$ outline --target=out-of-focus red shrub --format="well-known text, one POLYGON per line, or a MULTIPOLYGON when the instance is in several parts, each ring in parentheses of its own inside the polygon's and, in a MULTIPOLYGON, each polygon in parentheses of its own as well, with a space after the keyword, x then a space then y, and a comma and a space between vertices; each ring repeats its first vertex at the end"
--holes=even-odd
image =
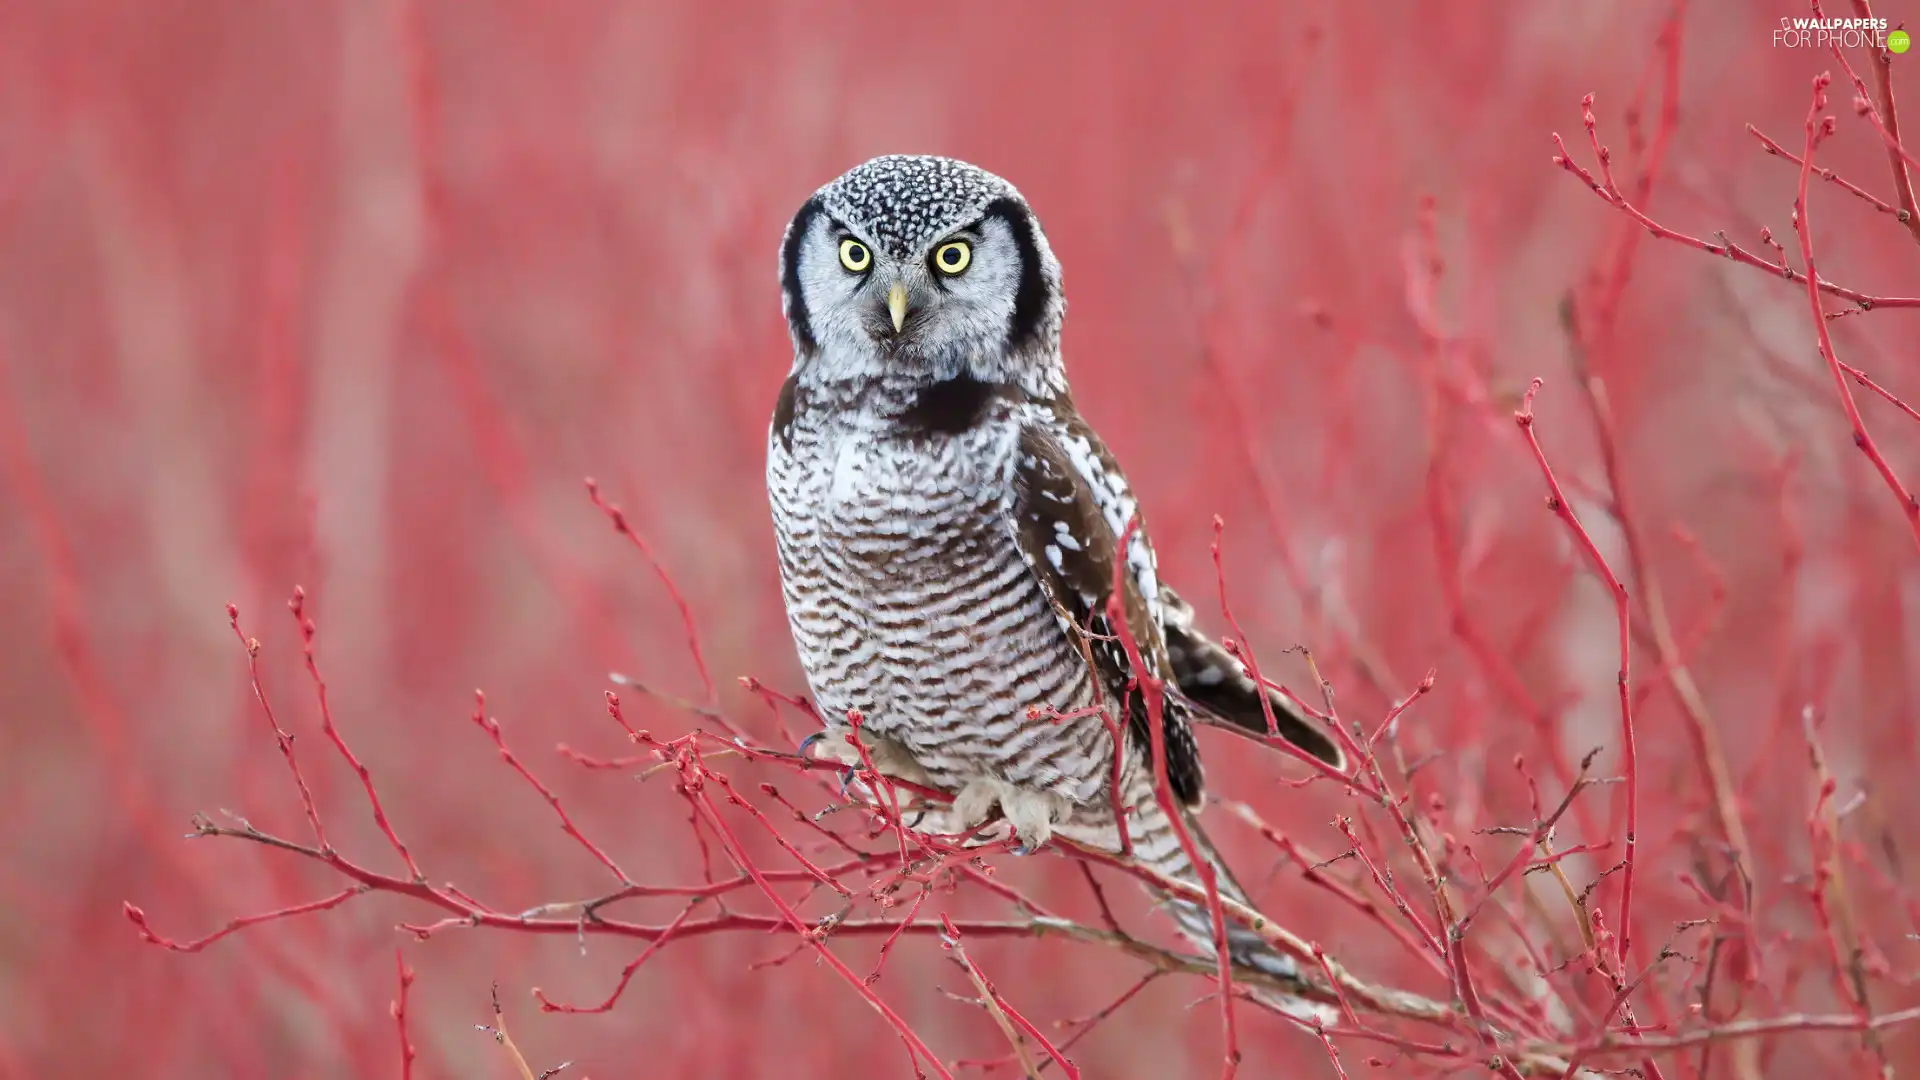
MULTIPOLYGON (((761 477, 764 427, 789 358, 773 270, 780 228, 812 187, 877 152, 947 152, 1010 177, 1035 205, 1065 266, 1075 391, 1142 493, 1168 578, 1211 599, 1211 519, 1222 515, 1228 592, 1269 673, 1318 701, 1290 644, 1310 645, 1346 716, 1369 729, 1431 667, 1437 683, 1399 722, 1410 814, 1451 844, 1452 887, 1468 898, 1533 822, 1516 754, 1553 805, 1593 747, 1595 777, 1621 776, 1616 611, 1571 532, 1541 505, 1548 489, 1512 413, 1538 375, 1535 431, 1577 517, 1630 596, 1638 791, 1633 974, 1671 944, 1633 999, 1639 1025, 1678 1031, 1745 1019, 1915 1005, 1915 542, 1901 508, 1854 441, 1800 285, 1655 238, 1552 163, 1554 130, 1594 170, 1578 103, 1589 92, 1623 186, 1662 225, 1773 257, 1764 225, 1796 266, 1793 164, 1763 151, 1748 123, 1800 153, 1812 80, 1835 56, 1771 42, 1787 2, 1688 5, 1664 37, 1668 5, 991 5, 462 3, 66 3, 0 8, 0 809, 0 1077, 401 1076, 394 947, 413 971, 405 1016, 419 1076, 512 1074, 482 1025, 496 981, 526 1060, 591 1076, 906 1075, 901 1041, 844 982, 783 936, 718 933, 665 946, 606 1016, 542 1015, 526 994, 598 1002, 640 947, 614 938, 451 929, 418 943, 394 927, 443 914, 379 891, 178 954, 148 945, 121 914, 134 901, 160 936, 187 941, 238 917, 325 899, 348 884, 324 867, 232 839, 181 839, 197 811, 300 839, 305 818, 222 606, 234 601, 336 847, 386 874, 404 872, 322 728, 285 597, 304 584, 331 711, 425 875, 506 910, 606 894, 613 883, 469 719, 476 685, 515 755, 562 795, 572 820, 637 880, 690 883, 718 853, 671 785, 565 759, 634 753, 603 711, 609 669, 681 698, 703 695, 670 594, 581 492, 587 474, 621 505, 688 601, 726 712, 766 735, 765 709, 734 677, 800 687, 779 604, 761 477), (1718 801, 1697 735, 1703 716, 1725 763, 1718 801)), ((1208 827, 1267 911, 1366 978, 1448 998, 1448 982, 1219 807, 1208 827)), ((1212 1074, 1222 1039, 1203 979, 1158 978, 1071 1052, 1086 1076, 1212 1074)), ((1041 1029, 1098 1010, 1142 973, 1136 960, 1073 942, 967 938, 966 952, 1041 1029)), ((963 972, 925 935, 900 943, 873 989, 948 1061, 1008 1052, 963 972)), ((1383 824, 1330 782, 1289 788, 1297 768, 1207 736, 1211 783, 1326 860, 1349 850, 1335 815, 1383 824)), ((1920 295, 1914 233, 1816 175, 1811 216, 1822 277, 1873 295, 1920 295)), ((1744 1039, 1672 1056, 1667 1076, 1839 1075, 1883 1060, 1853 1032, 1744 1039)), ((1607 1004, 1560 880, 1540 872, 1503 896, 1547 964, 1607 1004)), ((1913 312, 1890 308, 1829 322, 1838 358, 1914 401, 1913 312)), ((1622 857, 1624 785, 1590 789, 1554 835, 1566 883, 1581 891, 1622 857)), ((1896 205, 1885 147, 1840 78, 1818 163, 1896 205)), ((1243 1075, 1335 1075, 1314 1035, 1246 1009, 1243 1075)), ((994 875, 1082 917, 1092 909, 1071 862, 994 858, 994 875)), ((1910 483, 1920 476, 1920 427, 1882 398, 1853 387, 1882 455, 1910 483)), ((1389 1047, 1336 1039, 1347 1075, 1415 1075, 1422 1065, 1389 1047)), ((666 738, 692 722, 658 697, 626 694, 627 719, 666 738)), ((1877 1052, 1896 1067, 1920 1066, 1920 1036, 1890 1028, 1877 1052)), ((1513 933, 1492 925, 1482 964, 1517 964, 1513 933)), ((684 903, 632 900, 625 917, 661 925, 684 903)), ((1368 875, 1348 856, 1323 871, 1365 894, 1368 875)), ((1611 920, 1622 883, 1613 873, 1587 898, 1611 920)), ((1920 87, 1913 53, 1890 62, 1897 91, 1920 87)), ((1123 922, 1147 926, 1134 890, 1112 889, 1123 922)), ((878 940, 834 944, 864 974, 878 940)), ((963 886, 954 917, 988 908, 963 886)))

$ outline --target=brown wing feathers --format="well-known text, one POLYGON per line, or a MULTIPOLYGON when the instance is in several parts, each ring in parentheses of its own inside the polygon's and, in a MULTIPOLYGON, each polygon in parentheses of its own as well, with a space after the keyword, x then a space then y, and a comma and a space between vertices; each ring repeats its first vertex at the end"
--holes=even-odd
MULTIPOLYGON (((1135 752, 1147 753, 1150 717, 1140 694, 1127 686, 1132 674, 1129 658, 1108 621, 1108 601, 1113 589, 1117 539, 1065 452, 1045 432, 1029 426, 1022 433, 1012 525, 1021 552, 1062 621, 1063 631, 1082 641, 1106 696, 1128 702, 1128 720, 1135 752)), ((1198 804, 1204 778, 1181 700, 1169 695, 1163 706, 1163 727, 1169 783, 1176 797, 1187 805, 1198 804)), ((1175 675, 1161 634, 1131 574, 1122 574, 1121 608, 1142 660, 1157 677, 1172 683, 1175 675)))
MULTIPOLYGON (((1243 735, 1269 736, 1268 714, 1261 701, 1261 690, 1226 648, 1193 628, 1193 609, 1170 588, 1161 587, 1162 617, 1170 664, 1179 692, 1195 707, 1195 718, 1243 735)), ((1280 737, 1336 768, 1343 767, 1343 752, 1319 723, 1301 713, 1284 695, 1272 690, 1264 692, 1280 737)))

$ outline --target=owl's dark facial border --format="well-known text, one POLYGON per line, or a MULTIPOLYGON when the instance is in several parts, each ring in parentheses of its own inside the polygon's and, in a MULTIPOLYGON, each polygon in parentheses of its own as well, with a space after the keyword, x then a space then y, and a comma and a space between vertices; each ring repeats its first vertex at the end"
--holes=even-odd
POLYGON ((1020 261, 1020 276, 1009 326, 1009 348, 1017 350, 1031 344, 1037 339, 1046 315, 1049 289, 1035 236, 1035 227, 1031 211, 1018 200, 1002 197, 987 204, 981 220, 996 218, 1006 223, 1015 241, 1020 261))
POLYGON ((810 315, 800 279, 800 262, 802 247, 816 217, 824 212, 822 201, 817 195, 802 205, 790 224, 783 240, 781 259, 781 278, 787 318, 794 337, 806 352, 814 352, 818 346, 810 321, 810 315))

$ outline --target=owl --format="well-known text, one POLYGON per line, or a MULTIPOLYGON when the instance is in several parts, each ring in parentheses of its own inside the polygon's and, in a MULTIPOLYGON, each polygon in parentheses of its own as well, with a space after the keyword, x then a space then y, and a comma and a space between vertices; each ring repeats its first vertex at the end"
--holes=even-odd
MULTIPOLYGON (((1247 676, 1225 649, 1196 628, 1193 609, 1163 582, 1132 490, 1111 452, 1075 407, 1060 350, 1065 307, 1060 267, 1027 200, 1007 181, 959 159, 894 155, 866 161, 826 184, 803 203, 783 234, 780 291, 795 354, 770 424, 766 476, 788 624, 825 730, 807 748, 858 765, 848 718, 879 772, 955 795, 911 822, 928 833, 1014 836, 1023 851, 1060 837, 1107 852, 1121 851, 1120 812, 1132 858, 1168 877, 1197 882, 1197 872, 1155 792, 1148 713, 1110 613, 1113 593, 1144 667, 1167 683, 1161 726, 1171 800, 1228 897, 1247 898, 1198 831, 1204 781, 1193 724, 1283 738, 1338 769, 1343 756, 1326 732, 1247 676)), ((1290 960, 1234 926, 1230 954, 1283 978, 1296 976, 1290 960)), ((1211 923, 1201 906, 1174 899, 1167 905, 1188 937, 1211 949, 1211 923)))

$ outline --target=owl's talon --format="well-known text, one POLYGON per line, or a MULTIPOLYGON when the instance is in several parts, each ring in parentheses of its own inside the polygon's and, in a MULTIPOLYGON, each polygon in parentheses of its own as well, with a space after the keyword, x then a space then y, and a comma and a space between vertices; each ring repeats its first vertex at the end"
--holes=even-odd
POLYGON ((799 757, 811 760, 811 749, 826 737, 827 732, 823 729, 810 734, 802 739, 797 748, 796 753, 799 757))

